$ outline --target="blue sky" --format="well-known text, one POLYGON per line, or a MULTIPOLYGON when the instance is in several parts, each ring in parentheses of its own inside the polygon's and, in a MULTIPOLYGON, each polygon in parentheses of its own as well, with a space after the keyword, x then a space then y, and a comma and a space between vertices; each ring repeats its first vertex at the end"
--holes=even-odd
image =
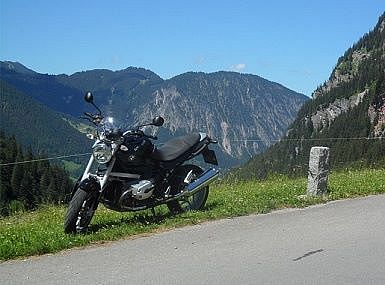
POLYGON ((223 70, 255 74, 282 84, 291 89, 309 95, 328 78, 339 57, 365 33, 372 29, 385 9, 385 1, 381 0, 293 0, 289 1, 225 0, 164 1, 136 0, 92 0, 59 0, 0 0, 0 60, 17 61, 38 72, 53 74, 70 74, 79 71, 101 68, 117 70, 132 66, 150 69, 165 79, 190 71, 213 72, 223 70))

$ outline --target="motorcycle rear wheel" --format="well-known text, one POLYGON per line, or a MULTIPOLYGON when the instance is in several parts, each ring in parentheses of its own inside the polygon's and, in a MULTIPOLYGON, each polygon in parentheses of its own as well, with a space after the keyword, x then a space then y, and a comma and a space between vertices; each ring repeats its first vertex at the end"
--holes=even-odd
MULTIPOLYGON (((209 185, 201 189, 193 195, 191 196, 182 197, 181 199, 168 202, 167 205, 171 213, 175 214, 182 213, 188 211, 197 211, 203 209, 207 200, 209 192, 209 185)), ((171 182, 171 188, 172 186, 171 194, 174 195, 178 194, 185 186, 184 179, 188 173, 192 170, 195 178, 202 174, 203 170, 199 167, 195 165, 182 165, 177 169, 171 182)))
POLYGON ((98 205, 98 193, 87 193, 79 187, 74 194, 74 195, 69 203, 66 215, 64 221, 64 229, 65 233, 72 233, 83 232, 87 228, 90 223, 96 209, 98 205))

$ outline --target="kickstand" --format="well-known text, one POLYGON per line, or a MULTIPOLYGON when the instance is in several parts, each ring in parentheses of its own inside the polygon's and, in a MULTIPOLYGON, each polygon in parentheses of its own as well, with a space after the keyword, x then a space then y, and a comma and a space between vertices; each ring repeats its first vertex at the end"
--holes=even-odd
POLYGON ((151 208, 151 212, 152 212, 154 219, 156 215, 155 211, 155 208, 153 208, 155 207, 151 208))

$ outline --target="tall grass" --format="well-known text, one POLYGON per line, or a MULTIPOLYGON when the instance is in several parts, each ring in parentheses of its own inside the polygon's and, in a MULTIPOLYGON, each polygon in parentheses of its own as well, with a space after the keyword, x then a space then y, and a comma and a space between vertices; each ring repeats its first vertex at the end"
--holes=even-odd
POLYGON ((212 188, 204 211, 185 213, 180 215, 172 216, 164 206, 156 208, 155 217, 149 210, 136 213, 119 213, 108 210, 101 206, 97 210, 88 232, 84 234, 68 235, 63 233, 63 219, 66 209, 62 206, 44 206, 36 211, 27 213, 20 213, 10 217, 0 219, 0 260, 5 260, 34 255, 56 252, 65 249, 140 235, 147 234, 210 220, 246 215, 254 213, 267 213, 273 210, 291 207, 303 207, 332 200, 354 197, 372 194, 385 193, 385 169, 375 170, 368 169, 357 171, 345 171, 331 174, 329 181, 329 195, 319 198, 302 197, 306 192, 307 182, 305 178, 297 179, 292 179, 282 176, 272 177, 265 181, 245 181, 223 184, 219 183, 212 188))

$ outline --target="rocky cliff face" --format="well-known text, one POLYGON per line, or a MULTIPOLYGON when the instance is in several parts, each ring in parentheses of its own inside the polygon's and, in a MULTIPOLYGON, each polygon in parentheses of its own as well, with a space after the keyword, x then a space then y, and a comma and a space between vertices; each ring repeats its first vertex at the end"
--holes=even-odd
POLYGON ((333 89, 344 83, 348 83, 353 81, 358 72, 358 68, 364 60, 370 60, 371 52, 364 48, 357 50, 353 50, 346 58, 340 59, 332 73, 329 79, 320 87, 315 90, 312 96, 314 99, 327 93, 333 89))
MULTIPOLYGON (((218 140, 220 148, 224 154, 240 161, 262 151, 275 140, 279 139, 285 132, 289 122, 291 122, 306 97, 290 90, 278 84, 270 82, 254 75, 245 75, 229 72, 218 72, 213 74, 195 73, 187 73, 164 82, 150 93, 141 95, 141 102, 145 98, 145 104, 133 104, 132 109, 120 114, 126 117, 131 117, 138 122, 144 122, 156 115, 162 115, 166 119, 165 127, 173 134, 201 131, 207 133, 218 140)), ((119 108, 112 102, 110 109, 119 108)))
POLYGON ((385 93, 383 93, 379 96, 377 100, 370 105, 368 109, 368 115, 370 122, 372 126, 373 132, 374 137, 384 137, 385 135, 385 93))
POLYGON ((370 103, 367 110, 367 114, 373 127, 373 135, 378 136, 383 132, 383 126, 382 122, 385 115, 383 113, 382 98, 385 94, 380 94, 382 90, 373 90, 375 82, 382 79, 381 75, 385 71, 381 69, 384 64, 385 58, 385 13, 380 18, 375 28, 369 33, 363 36, 363 38, 351 48, 346 51, 344 55, 340 58, 329 79, 321 86, 314 91, 313 98, 316 99, 323 96, 328 97, 331 93, 335 96, 334 100, 330 98, 327 106, 320 105, 316 113, 311 116, 314 128, 318 130, 324 126, 328 126, 340 115, 347 112, 362 103, 365 96, 369 94, 371 90, 375 92, 375 97, 381 97, 370 103), (342 88, 348 86, 355 86, 355 93, 349 91, 354 88, 342 88), (332 91, 340 89, 337 93, 332 91))
MULTIPOLYGON (((347 98, 338 99, 331 103, 326 107, 320 107, 318 111, 311 115, 311 121, 313 128, 319 132, 322 132, 323 129, 329 127, 330 125, 336 118, 352 109, 362 103, 364 97, 369 94, 369 89, 367 89, 362 92, 357 94, 353 94, 353 95, 347 98)), ((307 116, 304 120, 308 120, 307 116)))

